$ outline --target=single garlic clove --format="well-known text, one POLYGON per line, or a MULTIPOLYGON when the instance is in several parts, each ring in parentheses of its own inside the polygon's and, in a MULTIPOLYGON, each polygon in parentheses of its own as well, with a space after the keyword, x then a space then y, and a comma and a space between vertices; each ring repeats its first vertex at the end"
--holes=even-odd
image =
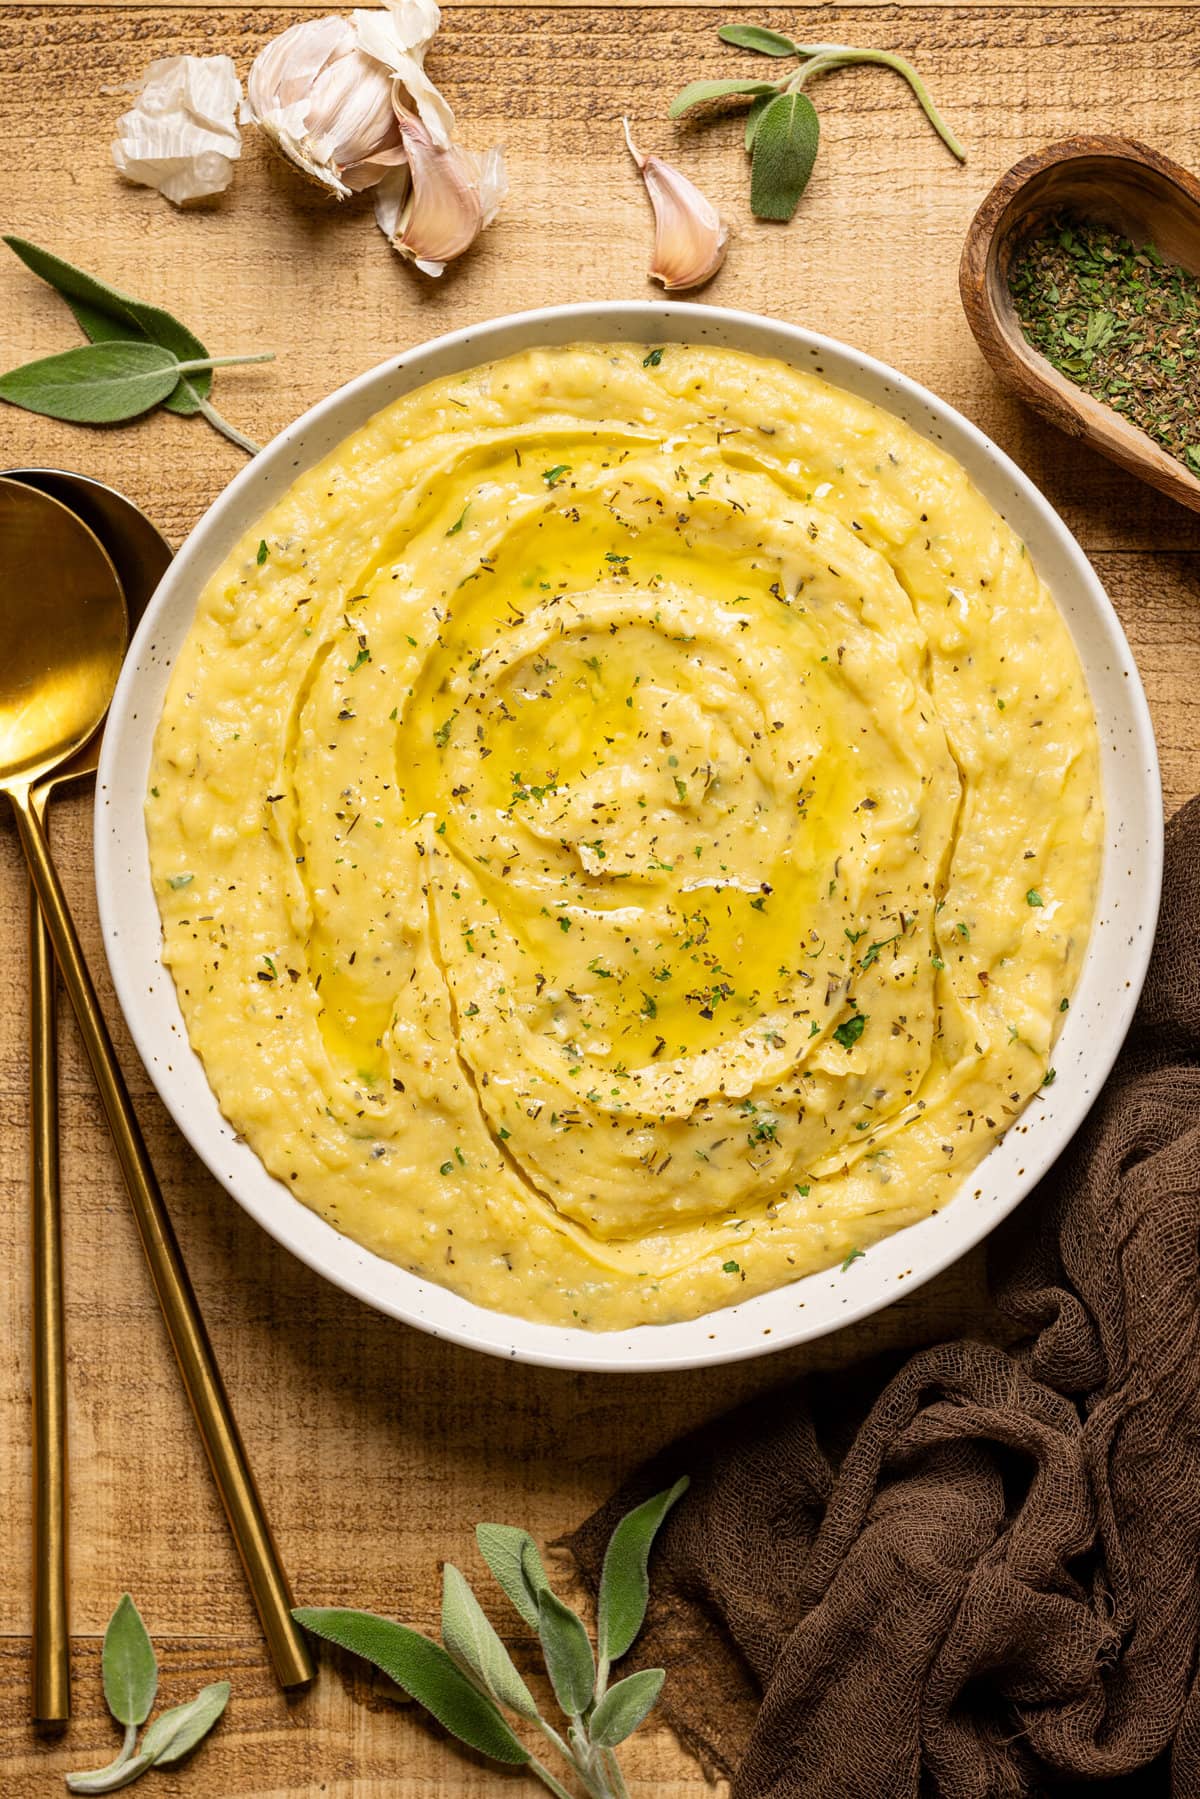
POLYGON ((246 83, 250 113, 279 151, 312 179, 342 198, 371 181, 362 171, 380 166, 379 159, 400 146, 400 135, 392 103, 393 72, 360 48, 356 31, 347 19, 334 16, 298 22, 264 47, 253 64, 246 83))
POLYGON ((155 188, 176 206, 221 193, 228 187, 242 148, 237 116, 243 92, 232 59, 224 55, 207 57, 181 56, 155 60, 130 90, 138 96, 136 104, 117 121, 117 136, 111 147, 115 166, 127 181, 155 188))
POLYGON ((422 117, 403 111, 397 113, 408 166, 385 178, 376 189, 375 218, 394 248, 428 275, 441 275, 446 264, 463 253, 495 216, 508 188, 502 153, 494 147, 481 158, 452 141, 445 146, 435 142, 422 117))
POLYGON ((627 121, 623 121, 627 146, 643 176, 655 216, 656 234, 649 276, 670 291, 698 288, 712 277, 724 262, 729 234, 716 208, 687 177, 655 155, 643 155, 634 144, 627 121))

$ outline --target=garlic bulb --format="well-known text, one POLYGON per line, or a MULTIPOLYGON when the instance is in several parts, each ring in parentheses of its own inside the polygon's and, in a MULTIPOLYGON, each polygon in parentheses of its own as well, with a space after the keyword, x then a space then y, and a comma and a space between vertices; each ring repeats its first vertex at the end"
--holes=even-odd
POLYGON ((442 19, 436 0, 387 0, 378 10, 356 9, 350 21, 336 16, 296 24, 261 51, 248 76, 248 95, 251 112, 281 151, 308 174, 341 197, 374 186, 376 220, 396 249, 428 274, 440 274, 448 261, 462 253, 492 220, 508 186, 498 149, 479 159, 456 142, 454 113, 424 70, 424 57, 442 19))
POLYGON ((656 234, 649 276, 668 290, 681 290, 699 287, 715 274, 725 258, 728 234, 715 207, 686 176, 654 155, 643 155, 634 144, 627 119, 623 126, 628 147, 644 178, 655 216, 656 234))
POLYGON ((231 57, 220 55, 202 57, 184 55, 156 60, 149 65, 140 81, 129 90, 138 96, 136 104, 119 118, 111 150, 116 169, 130 182, 154 188, 176 205, 222 193, 229 185, 242 148, 237 116, 243 92, 231 57))
POLYGON ((423 119, 401 110, 398 116, 408 168, 394 171, 375 189, 375 219, 395 249, 428 275, 439 276, 447 263, 463 253, 494 218, 507 192, 507 176, 501 151, 494 147, 480 157, 451 140, 445 146, 435 142, 423 119))
POLYGON ((392 74, 360 49, 355 29, 345 18, 333 16, 298 22, 264 47, 254 61, 246 83, 250 113, 278 149, 303 172, 341 198, 379 179, 401 143, 391 101, 392 74))

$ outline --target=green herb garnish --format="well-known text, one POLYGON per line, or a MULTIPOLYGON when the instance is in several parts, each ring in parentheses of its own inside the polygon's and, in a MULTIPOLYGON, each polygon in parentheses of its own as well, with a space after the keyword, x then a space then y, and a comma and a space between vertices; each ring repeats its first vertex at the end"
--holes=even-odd
POLYGON ((703 103, 732 96, 747 98, 751 103, 746 117, 745 145, 752 158, 751 205, 756 217, 784 221, 791 219, 811 175, 819 148, 819 119, 804 87, 814 76, 857 64, 878 64, 899 73, 908 84, 938 135, 959 161, 966 161, 965 151, 936 108, 917 70, 904 58, 892 52, 835 44, 801 44, 782 34, 757 25, 729 24, 721 27, 718 35, 724 43, 773 58, 798 58, 801 66, 776 79, 728 79, 695 81, 683 89, 671 104, 670 116, 674 118, 703 103))
POLYGON ((571 471, 571 465, 556 465, 551 468, 542 472, 541 477, 548 487, 552 488, 557 485, 561 478, 571 471))
POLYGON ((867 1022, 867 1015, 856 1013, 836 1028, 832 1034, 834 1039, 849 1052, 862 1036, 867 1022))
POLYGON ((648 1559, 659 1527, 688 1484, 686 1477, 636 1508, 618 1523, 606 1550, 599 1589, 595 1650, 580 1617, 553 1592, 534 1538, 518 1527, 488 1523, 477 1526, 477 1545, 491 1572, 529 1630, 536 1633, 553 1695, 562 1716, 556 1725, 546 1718, 462 1572, 447 1562, 443 1576, 441 1644, 404 1625, 370 1613, 338 1608, 300 1608, 293 1614, 308 1630, 377 1666, 466 1746, 500 1764, 527 1769, 560 1799, 571 1799, 567 1790, 517 1734, 505 1712, 536 1726, 593 1799, 620 1799, 627 1792, 615 1751, 644 1721, 656 1702, 666 1676, 663 1668, 641 1670, 609 1686, 611 1667, 627 1654, 643 1625, 649 1596, 648 1559))
POLYGON ((102 1670, 105 1699, 113 1718, 125 1728, 125 1739, 116 1760, 99 1770, 66 1775, 66 1787, 73 1793, 109 1793, 129 1785, 151 1767, 172 1767, 190 1753, 219 1721, 230 1696, 230 1684, 223 1680, 204 1687, 192 1702, 163 1711, 149 1726, 138 1745, 138 1731, 151 1712, 157 1691, 158 1667, 152 1643, 133 1599, 126 1592, 109 1620, 103 1643, 102 1670))
POLYGON ((273 353, 214 358, 195 334, 165 310, 134 299, 27 240, 8 234, 3 240, 25 264, 65 298, 89 344, 24 365, 0 377, 0 399, 42 415, 80 424, 109 424, 130 420, 160 405, 183 417, 201 413, 217 430, 252 455, 260 447, 224 420, 209 401, 213 368, 273 360, 273 353))

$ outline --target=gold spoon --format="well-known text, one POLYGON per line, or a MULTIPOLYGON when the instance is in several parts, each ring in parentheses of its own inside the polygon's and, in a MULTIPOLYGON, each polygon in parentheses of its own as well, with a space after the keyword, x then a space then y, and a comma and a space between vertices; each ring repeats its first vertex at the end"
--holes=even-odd
POLYGON ((161 1307, 198 1426, 282 1685, 301 1686, 313 1678, 312 1656, 291 1614, 290 1592, 169 1218, 88 972, 31 792, 86 744, 103 720, 120 670, 128 629, 123 594, 111 562, 95 536, 58 500, 13 481, 0 479, 0 792, 8 793, 38 899, 97 1083, 161 1307))
MULTIPOLYGON (((32 1424, 33 1470, 32 1715, 37 1724, 65 1724, 70 1714, 66 1388, 61 1209, 59 1185, 56 996, 57 975, 46 927, 31 887, 29 919, 30 983, 32 1298, 32 1424)), ((131 627, 137 623, 170 562, 171 548, 147 517, 130 500, 87 475, 51 469, 3 470, 4 476, 57 498, 92 530, 112 560, 125 597, 131 627)), ((101 737, 98 731, 72 758, 31 790, 31 802, 44 826, 47 801, 59 787, 96 773, 101 737)))

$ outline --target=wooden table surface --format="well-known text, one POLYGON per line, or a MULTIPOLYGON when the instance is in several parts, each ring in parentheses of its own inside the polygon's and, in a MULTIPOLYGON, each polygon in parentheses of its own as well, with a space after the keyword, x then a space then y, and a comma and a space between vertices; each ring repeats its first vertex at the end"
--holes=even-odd
MULTIPOLYGON (((957 255, 971 211, 1000 172, 1037 145, 1080 130, 1120 131, 1192 160, 1200 14, 1193 5, 938 4, 743 11, 799 36, 892 46, 916 60, 971 153, 961 170, 938 144, 902 83, 880 70, 849 71, 815 89, 824 138, 816 177, 790 229, 753 223, 737 126, 670 127, 665 106, 685 79, 760 71, 715 36, 731 5, 452 5, 430 61, 476 145, 504 141, 513 189, 498 225, 441 283, 426 282, 390 254, 363 204, 329 209, 248 134, 232 191, 215 207, 183 217, 152 193, 120 184, 107 153, 120 88, 153 57, 181 51, 233 53, 243 76, 257 47, 300 15, 295 7, 65 4, 0 4, 0 138, 8 158, 2 223, 184 316, 218 353, 274 349, 275 364, 220 376, 217 398, 228 417, 263 440, 344 379, 438 331, 541 303, 648 295, 649 211, 620 139, 622 113, 644 145, 673 154, 717 200, 736 235, 707 301, 772 313, 850 340, 933 387, 995 437, 1047 492, 1091 555, 1130 635, 1158 729, 1168 812, 1193 793, 1200 726, 1200 521, 1052 432, 1003 393, 974 349, 956 298, 957 255)), ((313 1692, 286 1703, 274 1681, 161 1326, 90 1078, 69 1022, 61 1049, 69 1362, 75 1716, 65 1737, 39 1741, 29 1725, 29 1394, 26 1159, 25 885, 14 831, 0 827, 0 1792, 8 1799, 62 1792, 62 1771, 107 1761, 117 1741, 100 1696, 98 1637, 121 1590, 131 1588, 157 1641, 168 1704, 225 1675, 234 1683, 228 1716, 189 1767, 149 1776, 148 1792, 222 1799, 537 1791, 461 1756, 410 1707, 399 1709, 351 1668, 325 1668, 313 1692)), ((547 1539, 578 1521, 643 1456, 699 1420, 806 1368, 834 1366, 875 1350, 992 1328, 979 1252, 875 1319, 824 1343, 732 1368, 660 1378, 574 1375, 512 1366, 432 1341, 370 1312, 294 1262, 222 1195, 169 1123, 120 1025, 97 940, 86 794, 59 803, 53 829, 65 880, 298 1599, 363 1606, 434 1625, 444 1556, 478 1571, 471 1528, 483 1516, 520 1523, 547 1539)), ((2 409, 0 463, 76 466, 126 490, 177 543, 243 460, 201 423, 165 416, 101 433, 2 409)), ((7 257, 0 265, 0 360, 6 367, 76 341, 61 302, 7 257)), ((664 1730, 647 1729, 627 1755, 636 1792, 686 1799, 704 1780, 664 1730)))

